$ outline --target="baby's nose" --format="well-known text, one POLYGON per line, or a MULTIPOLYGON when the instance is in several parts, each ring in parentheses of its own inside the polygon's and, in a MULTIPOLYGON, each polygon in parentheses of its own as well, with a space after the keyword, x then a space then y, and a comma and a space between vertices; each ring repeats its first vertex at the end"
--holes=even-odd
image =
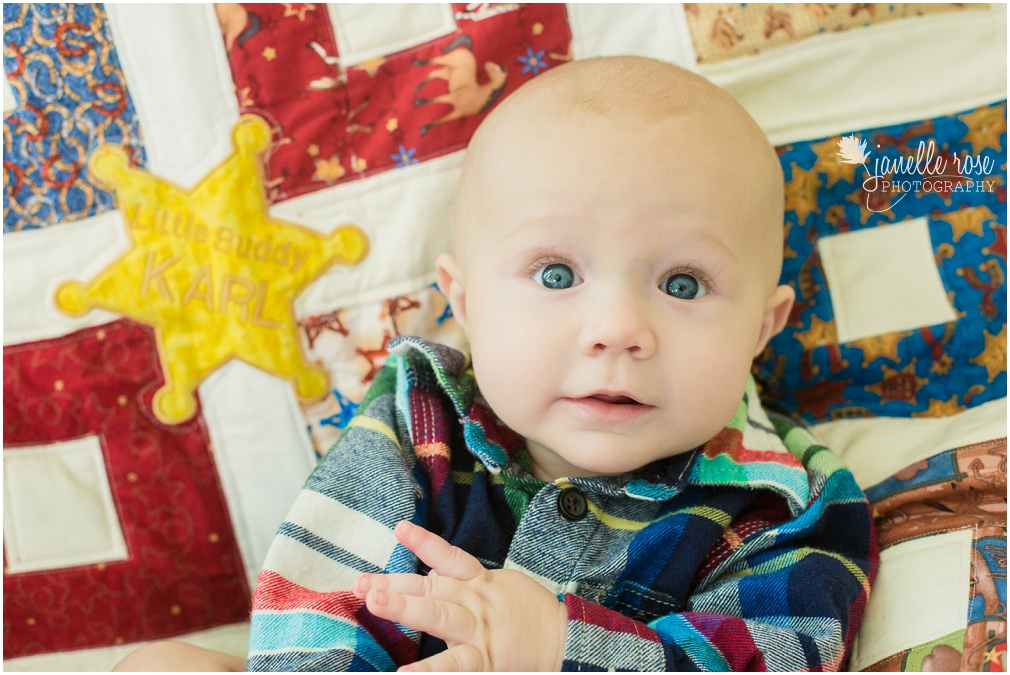
POLYGON ((600 300, 586 318, 580 338, 583 352, 588 356, 594 356, 606 353, 620 354, 627 353, 639 359, 650 358, 656 349, 656 339, 647 309, 634 299, 626 296, 617 302, 600 300))
POLYGON ((627 336, 616 334, 610 336, 598 338, 592 345, 590 350, 591 354, 596 354, 608 352, 618 353, 627 352, 637 356, 641 356, 643 349, 639 342, 646 342, 637 338, 637 336, 627 336))

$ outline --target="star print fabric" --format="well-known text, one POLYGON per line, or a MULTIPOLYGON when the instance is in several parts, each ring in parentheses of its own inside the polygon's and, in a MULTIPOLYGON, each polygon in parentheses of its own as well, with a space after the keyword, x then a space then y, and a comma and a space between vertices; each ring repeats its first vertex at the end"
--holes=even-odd
MULTIPOLYGON (((838 160, 839 136, 789 144, 778 148, 785 179, 786 240, 781 281, 795 288, 797 299, 784 331, 772 339, 756 361, 754 373, 767 398, 809 423, 872 417, 948 417, 1006 395, 1006 101, 951 115, 853 133, 869 143, 868 168, 838 160), (899 225, 921 218, 925 232, 923 264, 936 268, 938 300, 951 308, 945 321, 856 337, 843 336, 838 318, 852 287, 831 287, 830 268, 823 251, 832 239, 899 225), (948 181, 928 190, 919 172, 887 174, 890 181, 907 181, 911 192, 892 191, 879 186, 866 194, 862 186, 875 161, 915 155, 920 144, 932 144, 947 165, 948 181), (993 174, 981 179, 971 172, 973 187, 990 180, 983 190, 963 190, 969 176, 958 171, 953 156, 967 154, 990 160, 993 174)), ((867 264, 866 275, 889 265, 903 266, 896 256, 913 244, 900 242, 893 251, 867 264)), ((928 292, 922 287, 911 289, 913 298, 928 292)), ((880 284, 875 292, 887 294, 887 284, 880 284)))

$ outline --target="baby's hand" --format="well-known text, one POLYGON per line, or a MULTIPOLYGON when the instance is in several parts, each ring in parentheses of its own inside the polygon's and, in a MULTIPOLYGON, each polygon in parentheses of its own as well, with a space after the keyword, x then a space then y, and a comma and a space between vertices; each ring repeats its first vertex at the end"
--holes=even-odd
POLYGON ((421 527, 402 520, 394 530, 397 539, 432 570, 427 577, 415 574, 359 575, 352 590, 357 597, 365 600, 368 610, 374 615, 438 637, 447 643, 447 650, 418 662, 401 667, 399 671, 560 671, 567 632, 567 608, 554 595, 526 575, 512 570, 486 570, 476 558, 421 527))

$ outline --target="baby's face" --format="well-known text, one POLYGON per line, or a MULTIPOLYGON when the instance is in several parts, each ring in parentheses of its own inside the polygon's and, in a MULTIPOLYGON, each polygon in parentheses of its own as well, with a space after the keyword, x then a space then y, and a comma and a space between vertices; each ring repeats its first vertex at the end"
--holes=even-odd
MULTIPOLYGON (((626 114, 615 116, 579 115, 565 122, 534 121, 482 167, 478 205, 479 220, 461 256, 461 283, 453 298, 455 312, 468 334, 477 383, 497 416, 526 439, 539 477, 622 473, 694 448, 713 437, 730 420, 743 395, 751 361, 789 311, 778 306, 789 292, 774 288, 779 260, 767 254, 772 229, 757 222, 775 212, 777 195, 761 194, 772 181, 754 179, 755 163, 737 160, 722 131, 706 120, 687 116, 652 123, 626 114)), ((439 262, 443 290, 456 263, 448 255, 439 262)), ((781 238, 771 248, 781 251, 781 238)))

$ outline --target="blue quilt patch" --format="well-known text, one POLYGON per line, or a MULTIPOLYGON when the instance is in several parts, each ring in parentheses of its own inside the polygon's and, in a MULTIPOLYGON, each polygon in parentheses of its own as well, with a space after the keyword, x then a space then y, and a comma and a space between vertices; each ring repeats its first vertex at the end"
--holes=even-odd
POLYGON ((786 206, 785 257, 781 281, 794 287, 798 299, 786 326, 755 362, 755 377, 763 387, 763 398, 770 404, 812 423, 855 417, 942 417, 1006 396, 1006 101, 953 115, 852 133, 870 155, 863 165, 838 161, 840 136, 778 147, 785 178, 786 206), (846 342, 837 341, 832 303, 817 247, 820 237, 878 227, 925 216, 939 274, 957 321, 846 342), (910 190, 864 192, 863 182, 885 158, 916 157, 921 144, 947 163, 946 176, 955 175, 949 186, 913 170, 892 171, 884 177, 910 190), (964 157, 986 161, 991 169, 986 176, 968 170, 964 157))
POLYGON ((33 229, 93 216, 114 208, 113 195, 92 183, 87 174, 87 162, 92 151, 103 142, 124 146, 135 166, 144 167, 146 160, 140 129, 102 5, 4 3, 4 67, 18 107, 4 120, 4 233, 33 229))

